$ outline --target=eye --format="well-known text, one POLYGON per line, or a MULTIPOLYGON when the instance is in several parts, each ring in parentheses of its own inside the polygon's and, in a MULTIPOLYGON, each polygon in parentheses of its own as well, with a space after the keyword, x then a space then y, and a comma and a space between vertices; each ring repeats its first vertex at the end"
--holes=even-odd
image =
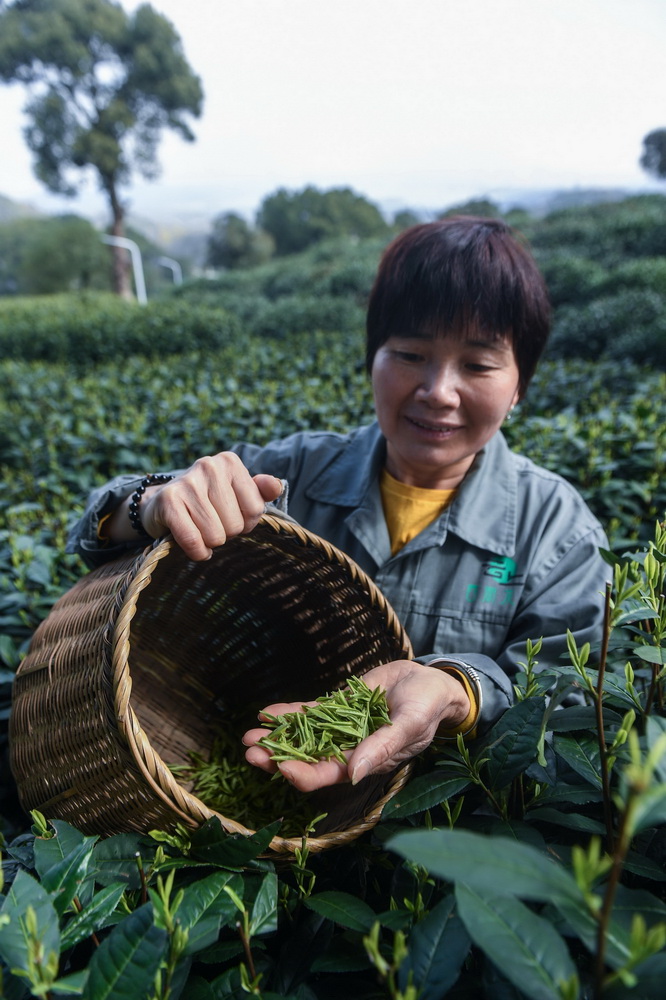
POLYGON ((494 370, 494 366, 476 362, 469 362, 466 367, 473 372, 478 372, 480 373, 494 370))
POLYGON ((409 364, 414 364, 424 361, 423 355, 413 352, 401 350, 395 350, 393 353, 396 360, 409 364))

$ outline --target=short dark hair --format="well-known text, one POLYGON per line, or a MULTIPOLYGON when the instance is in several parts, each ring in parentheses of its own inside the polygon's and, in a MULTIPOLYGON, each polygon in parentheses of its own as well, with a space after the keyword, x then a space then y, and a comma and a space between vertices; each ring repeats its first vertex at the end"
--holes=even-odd
POLYGON ((499 338, 508 337, 513 346, 520 375, 520 392, 524 393, 546 344, 550 329, 551 309, 545 281, 526 245, 503 220, 473 216, 453 216, 434 222, 413 226, 401 233, 384 251, 369 299, 366 327, 366 365, 370 372, 377 350, 391 337, 458 333, 476 327, 499 338))

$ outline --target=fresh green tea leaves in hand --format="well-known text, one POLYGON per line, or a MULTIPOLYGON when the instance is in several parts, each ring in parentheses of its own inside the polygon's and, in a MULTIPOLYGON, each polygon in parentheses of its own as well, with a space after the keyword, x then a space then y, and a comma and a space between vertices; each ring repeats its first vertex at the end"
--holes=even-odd
POLYGON ((346 765, 344 751, 353 749, 364 739, 382 726, 391 724, 385 691, 378 687, 372 689, 360 678, 350 677, 346 688, 318 698, 314 705, 303 705, 301 710, 277 716, 263 715, 271 725, 271 733, 260 739, 257 744, 270 752, 274 763, 292 760, 314 763, 326 759, 335 758, 346 765))

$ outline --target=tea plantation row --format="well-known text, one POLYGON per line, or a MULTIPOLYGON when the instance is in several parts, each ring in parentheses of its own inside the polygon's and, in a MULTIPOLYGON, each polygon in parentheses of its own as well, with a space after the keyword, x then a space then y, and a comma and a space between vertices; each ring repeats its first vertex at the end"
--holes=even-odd
MULTIPOLYGON (((415 777, 390 804, 374 832, 343 848, 309 859, 307 849, 290 866, 255 860, 278 823, 239 843, 212 820, 197 834, 88 838, 64 822, 51 826, 37 816, 31 834, 15 803, 10 775, 0 772, 0 829, 11 843, 4 850, 6 880, 0 918, 7 921, 0 943, 1 994, 11 1000, 55 995, 114 1000, 239 1000, 250 993, 266 1000, 403 1000, 533 998, 552 1000, 661 1000, 666 972, 665 827, 666 768, 658 755, 666 736, 662 671, 666 614, 647 600, 664 592, 666 533, 660 534, 642 597, 618 597, 601 707, 597 673, 576 649, 556 677, 520 676, 516 706, 477 744, 422 757, 415 777), (585 705, 551 712, 572 682, 584 691, 585 705), (546 699, 546 684, 559 685, 553 700, 546 699)), ((58 597, 84 570, 76 557, 63 555, 67 527, 80 514, 88 489, 118 472, 176 468, 241 438, 261 442, 305 427, 341 430, 372 418, 361 333, 292 335, 279 340, 254 337, 176 356, 152 359, 117 350, 115 360, 91 366, 7 359, 0 364, 0 635, 0 715, 7 720, 11 675, 35 627, 58 597)), ((648 541, 666 507, 666 375, 626 365, 552 361, 544 363, 506 432, 515 447, 575 482, 607 527, 616 551, 648 541)), ((5 726, 0 726, 0 761, 6 757, 5 726)))
MULTIPOLYGON (((68 365, 5 361, 0 367, 0 463, 3 471, 0 498, 0 623, 3 627, 2 651, 8 663, 16 663, 15 641, 21 646, 58 592, 82 570, 78 563, 62 554, 67 526, 80 512, 89 489, 119 472, 185 467, 201 454, 214 453, 241 439, 259 442, 305 428, 343 430, 372 418, 371 391, 363 366, 361 336, 317 334, 275 341, 246 337, 241 352, 236 346, 156 360, 133 357, 78 373, 68 365)), ((651 534, 654 520, 666 511, 666 376, 630 368, 579 362, 544 362, 514 420, 504 428, 514 448, 562 474, 580 489, 609 532, 612 544, 621 548, 651 534)))

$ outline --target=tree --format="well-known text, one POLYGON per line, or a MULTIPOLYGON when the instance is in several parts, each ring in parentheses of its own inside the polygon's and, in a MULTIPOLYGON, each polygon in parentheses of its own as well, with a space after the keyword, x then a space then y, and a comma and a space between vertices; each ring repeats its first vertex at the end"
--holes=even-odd
POLYGON ((640 159, 640 165, 646 172, 651 174, 660 179, 666 178, 666 128, 651 131, 643 140, 643 152, 640 159))
MULTIPOLYGON (((35 176, 52 192, 70 197, 77 195, 87 170, 92 170, 109 202, 113 235, 123 236, 125 210, 120 193, 135 170, 150 180, 158 175, 156 150, 163 128, 173 129, 189 142, 195 138, 185 118, 201 115, 202 86, 185 59, 179 36, 170 22, 146 3, 129 15, 114 0, 15 0, 14 4, 0 6, 0 81, 23 83, 28 89, 26 142, 34 157, 35 176)), ((129 269, 124 251, 114 250, 114 290, 127 298, 130 294, 129 269)))
POLYGON ((0 295, 31 295, 89 289, 111 291, 111 280, 107 250, 101 243, 99 233, 88 220, 74 215, 64 215, 41 218, 18 218, 0 225, 0 295))
POLYGON ((393 227, 395 230, 402 231, 418 224, 422 223, 423 219, 414 211, 410 209, 403 209, 395 213, 393 219, 393 227))
POLYGON ((325 238, 345 235, 363 237, 385 234, 388 230, 387 224, 378 207, 349 188, 335 188, 324 192, 312 186, 307 186, 300 191, 291 192, 283 188, 264 198, 257 215, 257 225, 273 237, 278 255, 298 252, 325 238))
POLYGON ((476 198, 450 207, 438 214, 437 218, 442 219, 453 216, 460 215, 486 217, 498 218, 501 214, 497 204, 486 198, 476 198))
POLYGON ((62 215, 43 220, 40 226, 33 227, 32 237, 28 243, 19 273, 22 290, 29 294, 46 294, 69 290, 100 289, 110 290, 111 286, 108 270, 108 258, 97 231, 88 220, 72 215, 62 215))
POLYGON ((207 263, 212 267, 232 269, 254 266, 269 259, 274 249, 274 242, 270 235, 262 231, 251 228, 245 219, 233 212, 227 212, 216 217, 213 222, 207 245, 207 263))

